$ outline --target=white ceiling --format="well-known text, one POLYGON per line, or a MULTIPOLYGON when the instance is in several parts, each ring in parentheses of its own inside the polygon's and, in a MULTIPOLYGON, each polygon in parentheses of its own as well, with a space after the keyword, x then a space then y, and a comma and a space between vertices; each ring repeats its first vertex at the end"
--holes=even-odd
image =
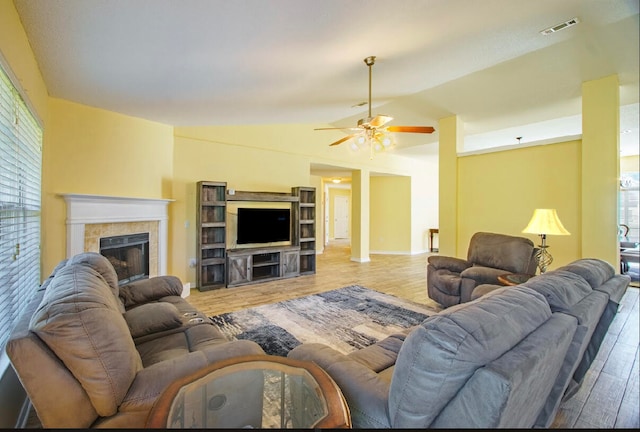
MULTIPOLYGON (((157 0, 14 0, 51 96, 172 125, 310 124, 310 129, 330 124, 349 127, 366 115, 367 107, 352 107, 368 98, 368 70, 362 59, 370 55, 378 56, 373 71, 373 113, 393 115, 392 125, 431 125, 437 128, 437 120, 457 113, 465 124, 465 151, 470 151, 516 144, 519 135, 525 143, 581 134, 581 83, 616 73, 620 79, 621 129, 622 154, 638 154, 639 50, 639 0, 157 0), (580 24, 544 37, 539 31, 576 17, 580 24)), ((398 153, 417 156, 437 152, 438 134, 396 134, 398 153)), ((340 131, 316 131, 331 142, 343 136, 340 131)))

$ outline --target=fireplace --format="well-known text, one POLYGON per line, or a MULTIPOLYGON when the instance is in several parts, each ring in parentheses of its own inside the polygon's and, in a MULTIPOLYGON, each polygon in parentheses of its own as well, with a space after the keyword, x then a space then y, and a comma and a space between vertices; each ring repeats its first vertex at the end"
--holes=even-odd
POLYGON ((105 237, 99 240, 100 253, 108 259, 113 266, 117 274, 119 286, 136 280, 149 278, 149 232, 105 237))
POLYGON ((67 259, 81 252, 100 252, 100 239, 107 237, 149 232, 148 256, 149 264, 149 277, 167 274, 168 214, 167 206, 173 200, 161 199, 137 198, 74 194, 61 194, 67 205, 67 259))

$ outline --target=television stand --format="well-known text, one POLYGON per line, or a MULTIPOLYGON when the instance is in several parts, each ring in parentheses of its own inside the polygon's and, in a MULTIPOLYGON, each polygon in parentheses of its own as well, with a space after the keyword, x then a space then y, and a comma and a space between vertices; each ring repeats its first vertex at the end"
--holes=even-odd
POLYGON ((273 246, 270 247, 231 249, 227 250, 228 266, 228 287, 244 285, 278 279, 298 276, 300 273, 300 246, 273 246))

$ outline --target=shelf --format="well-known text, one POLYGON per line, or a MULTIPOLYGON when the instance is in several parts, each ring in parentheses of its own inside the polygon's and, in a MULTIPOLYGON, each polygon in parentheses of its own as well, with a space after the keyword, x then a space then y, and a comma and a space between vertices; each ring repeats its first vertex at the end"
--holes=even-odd
POLYGON ((253 201, 276 202, 298 202, 299 198, 288 193, 260 192, 234 191, 236 192, 232 195, 227 193, 227 201, 253 201))
POLYGON ((203 291, 220 288, 226 286, 227 272, 226 261, 226 183, 220 182, 199 181, 197 185, 197 254, 196 285, 199 290, 203 291))
POLYGON ((201 245, 201 249, 219 249, 217 248, 223 249, 227 246, 226 245, 225 243, 207 243, 201 245))
POLYGON ((204 222, 202 223, 201 224, 201 228, 224 227, 226 226, 226 222, 204 222))
POLYGON ((277 261, 260 262, 256 263, 254 260, 253 267, 254 268, 270 266, 276 266, 280 264, 279 261, 275 260, 277 261))
POLYGON ((226 258, 209 258, 205 259, 202 259, 201 265, 204 266, 212 265, 225 264, 226 260, 226 258))

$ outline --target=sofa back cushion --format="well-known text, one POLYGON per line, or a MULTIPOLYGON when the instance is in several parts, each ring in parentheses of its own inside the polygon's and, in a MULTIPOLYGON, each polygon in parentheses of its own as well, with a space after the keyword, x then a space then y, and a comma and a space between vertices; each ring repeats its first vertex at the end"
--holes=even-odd
POLYGON ((563 312, 567 313, 578 303, 584 298, 593 292, 591 287, 584 278, 574 273, 561 270, 556 270, 530 279, 522 285, 532 289, 544 295, 553 312, 563 312))
POLYGON ((109 416, 115 414, 136 374, 142 367, 142 363, 120 309, 119 301, 114 297, 112 288, 98 269, 93 268, 91 260, 68 264, 57 272, 44 293, 43 299, 30 321, 30 327, 60 359, 80 383, 86 392, 97 413, 101 416, 109 416))
POLYGON ((574 273, 580 276, 589 283, 590 287, 595 289, 614 276, 615 271, 612 265, 602 260, 590 258, 583 258, 557 269, 574 273))
POLYGON ((442 410, 477 370, 506 353, 551 317, 551 311, 543 296, 525 287, 516 286, 496 290, 472 302, 456 305, 428 318, 408 335, 399 353, 389 393, 389 412, 392 428, 428 428, 442 410))
POLYGON ((98 253, 92 252, 84 252, 74 256, 68 260, 68 264, 82 264, 92 268, 101 275, 109 287, 112 293, 118 302, 118 306, 121 313, 124 313, 125 309, 119 297, 119 290, 118 277, 113 266, 106 257, 98 253))
POLYGON ((479 368, 431 424, 431 428, 465 429, 474 428, 531 428, 539 419, 544 408, 549 404, 551 421, 554 418, 562 393, 555 395, 552 401, 549 397, 564 363, 564 359, 576 329, 576 319, 564 314, 556 313, 548 320, 509 351, 484 367, 479 368))
POLYGON ((492 268, 503 269, 509 272, 533 274, 535 271, 535 262, 533 259, 534 249, 534 245, 532 241, 526 238, 493 233, 479 232, 473 235, 470 241, 467 257, 467 260, 474 264, 492 268))

